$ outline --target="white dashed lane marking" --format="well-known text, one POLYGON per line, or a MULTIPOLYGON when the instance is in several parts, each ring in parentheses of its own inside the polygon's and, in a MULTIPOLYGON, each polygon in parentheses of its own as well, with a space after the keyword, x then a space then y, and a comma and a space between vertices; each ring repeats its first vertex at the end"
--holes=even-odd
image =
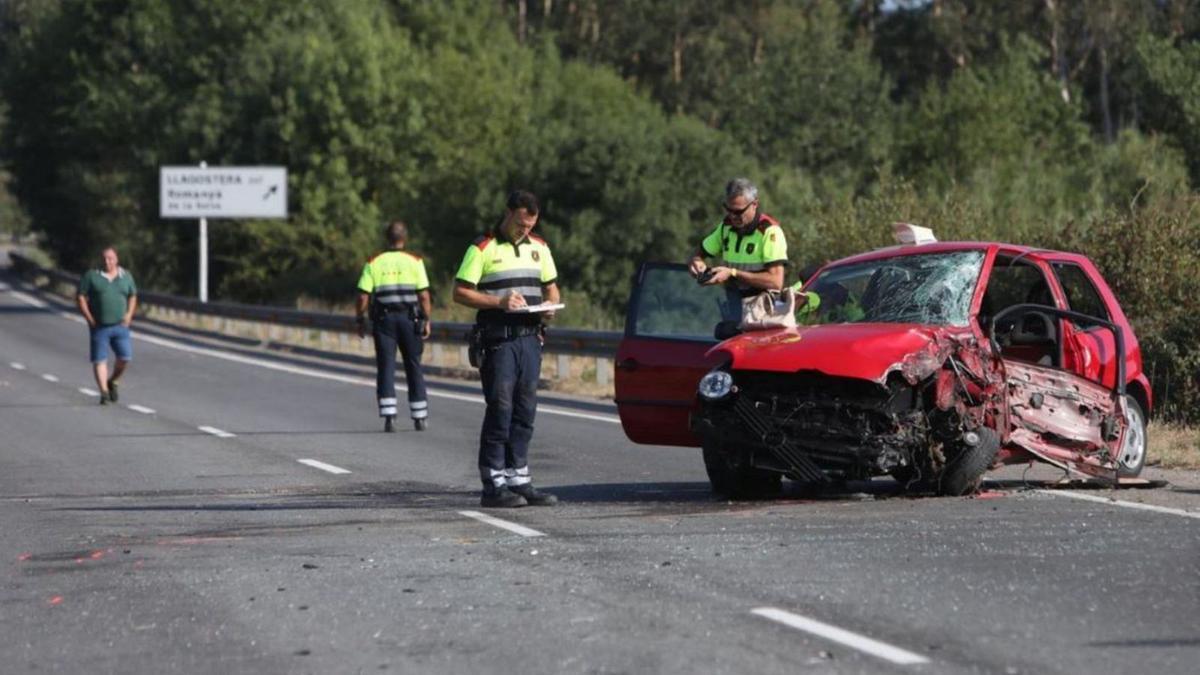
POLYGON ((99 395, 99 392, 85 387, 81 387, 76 390, 85 395, 94 397, 99 395))
POLYGON ((313 459, 299 459, 298 462, 314 468, 334 474, 348 474, 352 471, 313 459))
POLYGON ((41 374, 41 378, 49 382, 55 383, 59 382, 59 378, 52 374, 41 374))
POLYGON ((771 607, 762 607, 751 610, 751 613, 787 626, 900 665, 912 665, 928 663, 929 659, 923 656, 859 634, 825 623, 780 609, 771 607))
POLYGON ((17 362, 10 362, 10 367, 16 370, 22 371, 27 369, 24 364, 17 362))
POLYGON ((144 414, 155 414, 155 410, 147 407, 135 404, 132 404, 127 407, 131 410, 144 414))
POLYGON ((527 537, 540 537, 547 536, 545 533, 514 523, 497 518, 475 511, 458 511, 459 514, 493 526, 502 529, 527 537))
POLYGON ((231 438, 236 436, 236 434, 210 426, 199 426, 198 429, 203 432, 211 434, 220 438, 231 438))

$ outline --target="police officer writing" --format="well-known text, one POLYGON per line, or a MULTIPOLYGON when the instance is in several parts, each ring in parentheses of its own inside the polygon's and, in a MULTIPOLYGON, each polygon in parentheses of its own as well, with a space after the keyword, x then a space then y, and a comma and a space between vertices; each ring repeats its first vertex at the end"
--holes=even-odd
POLYGON ((757 187, 746 178, 735 178, 726 185, 723 206, 725 213, 723 221, 703 239, 698 250, 689 261, 689 268, 692 275, 705 284, 719 284, 731 281, 731 290, 741 297, 754 295, 764 290, 779 290, 783 287, 787 257, 786 238, 777 220, 762 212, 759 204, 757 187), (706 264, 705 259, 720 255, 724 265, 711 267, 706 264))
POLYGON ((369 310, 374 342, 377 371, 377 394, 379 414, 385 421, 384 430, 392 433, 397 409, 395 382, 396 351, 399 346, 402 357, 408 393, 410 415, 417 430, 424 430, 427 424, 428 408, 425 383, 420 361, 423 349, 422 341, 431 335, 431 299, 426 271, 421 257, 404 250, 408 236, 406 223, 395 221, 386 226, 385 233, 389 247, 366 263, 359 279, 356 318, 360 337, 366 337, 366 319, 369 310))
POLYGON ((477 350, 486 410, 480 436, 479 467, 483 487, 481 505, 485 507, 518 507, 528 505, 554 505, 558 499, 533 487, 528 462, 528 451, 533 432, 542 354, 542 320, 553 314, 527 312, 529 306, 560 301, 555 264, 547 243, 531 233, 538 220, 539 209, 536 197, 531 192, 515 191, 507 197, 505 214, 491 232, 477 238, 468 248, 457 273, 454 301, 478 310, 471 348, 477 350))

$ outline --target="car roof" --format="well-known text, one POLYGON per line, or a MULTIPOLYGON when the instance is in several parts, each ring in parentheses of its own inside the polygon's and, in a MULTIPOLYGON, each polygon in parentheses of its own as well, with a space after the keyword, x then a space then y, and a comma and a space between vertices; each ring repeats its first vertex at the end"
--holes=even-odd
POLYGON ((895 245, 857 254, 830 262, 826 266, 831 267, 902 256, 977 250, 985 252, 993 248, 1002 249, 1020 254, 1033 254, 1050 255, 1054 257, 1077 260, 1086 258, 1079 254, 1037 248, 1028 246, 998 242, 966 241, 938 242, 919 245, 895 245))

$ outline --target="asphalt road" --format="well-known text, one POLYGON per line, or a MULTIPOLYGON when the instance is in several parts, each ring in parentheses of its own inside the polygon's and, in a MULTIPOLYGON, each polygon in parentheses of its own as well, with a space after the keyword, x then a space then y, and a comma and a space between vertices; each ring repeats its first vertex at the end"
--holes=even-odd
POLYGON ((1008 481, 974 499, 896 496, 888 480, 855 487, 856 492, 810 499, 794 490, 776 502, 730 503, 712 498, 696 451, 632 445, 606 404, 543 399, 531 458, 536 482, 564 498, 558 508, 487 512, 502 522, 480 521, 474 451, 483 407, 473 383, 435 383, 429 432, 380 433, 368 371, 279 357, 143 327, 135 331, 135 357, 117 406, 96 406, 86 352, 86 330, 56 303, 0 276, 0 669, 4 672, 478 673, 1195 673, 1200 659, 1200 489, 1193 483, 1150 491, 1052 491, 1008 481))

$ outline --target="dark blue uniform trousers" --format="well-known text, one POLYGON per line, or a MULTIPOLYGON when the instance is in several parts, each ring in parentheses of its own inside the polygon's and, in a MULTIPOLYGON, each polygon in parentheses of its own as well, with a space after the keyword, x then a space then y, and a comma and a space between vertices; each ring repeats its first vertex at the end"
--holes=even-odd
POLYGON ((499 487, 505 485, 520 485, 529 483, 528 448, 533 432, 537 401, 537 386, 540 375, 542 348, 539 338, 534 334, 486 344, 480 371, 487 406, 481 432, 479 459, 481 478, 485 487, 499 487))
POLYGON ((423 342, 417 333, 415 323, 406 307, 406 309, 377 313, 373 319, 373 332, 377 373, 377 392, 380 416, 396 415, 396 403, 395 376, 397 346, 401 352, 407 387, 410 412, 412 419, 425 419, 428 414, 426 387, 420 361, 423 350, 423 342))

